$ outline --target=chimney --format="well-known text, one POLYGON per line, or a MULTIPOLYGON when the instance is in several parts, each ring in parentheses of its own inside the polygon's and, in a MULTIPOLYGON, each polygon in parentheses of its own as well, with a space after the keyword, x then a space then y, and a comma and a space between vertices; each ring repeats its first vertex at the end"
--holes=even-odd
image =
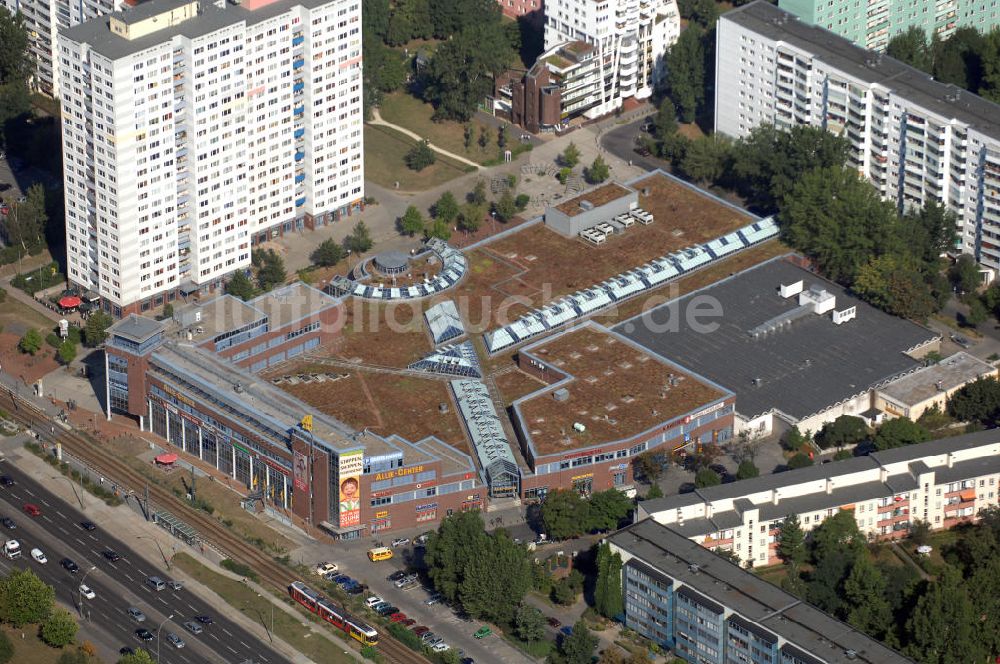
POLYGON ((772 490, 772 504, 774 505, 778 505, 779 503, 779 493, 777 489, 773 489, 775 490, 772 490))
POLYGON ((826 481, 826 492, 827 496, 832 494, 833 486, 833 482, 829 477, 826 481))

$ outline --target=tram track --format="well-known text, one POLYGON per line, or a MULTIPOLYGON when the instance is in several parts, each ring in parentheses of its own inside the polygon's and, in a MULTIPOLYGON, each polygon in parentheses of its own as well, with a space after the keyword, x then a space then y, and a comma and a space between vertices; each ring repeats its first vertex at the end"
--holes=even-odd
MULTIPOLYGON (((55 424, 53 419, 20 397, 10 394, 14 410, 8 416, 29 428, 42 424, 42 429, 54 427, 52 437, 72 455, 119 486, 137 496, 143 495, 148 489, 149 502, 178 516, 196 531, 202 541, 233 561, 247 565, 257 574, 262 585, 271 586, 285 596, 292 581, 297 580, 296 573, 237 536, 224 530, 222 525, 212 517, 194 509, 167 489, 150 481, 138 471, 113 456, 76 431, 66 430, 55 424)), ((430 664, 430 660, 394 639, 385 629, 379 629, 379 650, 390 664, 430 664)))

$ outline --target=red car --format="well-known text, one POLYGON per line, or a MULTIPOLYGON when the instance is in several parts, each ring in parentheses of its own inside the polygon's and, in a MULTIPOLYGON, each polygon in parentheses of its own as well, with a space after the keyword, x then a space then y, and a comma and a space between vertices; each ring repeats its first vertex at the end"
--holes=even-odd
POLYGON ((548 617, 547 622, 550 626, 554 628, 558 628, 561 626, 561 622, 557 619, 554 617, 548 617))
POLYGON ((41 510, 37 505, 30 503, 25 503, 23 507, 24 512, 31 516, 36 517, 41 515, 41 510))
POLYGON ((396 623, 401 622, 407 619, 406 613, 398 612, 394 613, 390 616, 390 621, 396 623))
POLYGON ((400 624, 406 627, 410 627, 416 623, 415 619, 411 619, 407 618, 407 619, 401 621, 400 624))
POLYGON ((420 636, 430 631, 429 627, 423 626, 419 626, 412 628, 412 631, 415 635, 420 636))

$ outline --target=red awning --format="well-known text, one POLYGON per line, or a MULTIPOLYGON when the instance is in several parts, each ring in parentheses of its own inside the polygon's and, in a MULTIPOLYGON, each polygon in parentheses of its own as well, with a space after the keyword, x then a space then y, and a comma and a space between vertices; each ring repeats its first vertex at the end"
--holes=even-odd
POLYGON ((173 453, 165 453, 155 457, 155 462, 162 464, 171 464, 175 463, 178 459, 178 455, 173 453))
POLYGON ((70 309, 78 307, 82 304, 81 298, 77 296, 63 296, 58 302, 59 306, 64 309, 70 309))

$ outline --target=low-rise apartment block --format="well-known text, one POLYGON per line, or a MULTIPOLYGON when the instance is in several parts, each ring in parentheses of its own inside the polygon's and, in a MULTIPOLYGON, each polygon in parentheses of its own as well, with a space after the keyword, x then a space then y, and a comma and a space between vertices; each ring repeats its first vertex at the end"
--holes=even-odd
POLYGON ((1000 438, 995 431, 985 431, 877 452, 868 455, 741 481, 640 503, 636 519, 649 517, 706 548, 733 551, 745 564, 762 566, 779 563, 776 547, 782 519, 795 514, 807 532, 841 510, 853 513, 862 533, 873 539, 893 539, 907 536, 914 521, 923 521, 936 530, 975 520, 981 509, 997 506, 1000 475, 1000 438))
POLYGON ((1000 107, 966 91, 936 81, 929 76, 894 59, 867 50, 823 28, 810 25, 764 1, 759 0, 722 15, 717 30, 715 105, 715 130, 734 137, 743 137, 760 124, 818 126, 847 139, 850 145, 849 165, 871 181, 883 197, 904 208, 938 201, 958 215, 956 251, 973 255, 986 267, 1000 270, 1000 107))

